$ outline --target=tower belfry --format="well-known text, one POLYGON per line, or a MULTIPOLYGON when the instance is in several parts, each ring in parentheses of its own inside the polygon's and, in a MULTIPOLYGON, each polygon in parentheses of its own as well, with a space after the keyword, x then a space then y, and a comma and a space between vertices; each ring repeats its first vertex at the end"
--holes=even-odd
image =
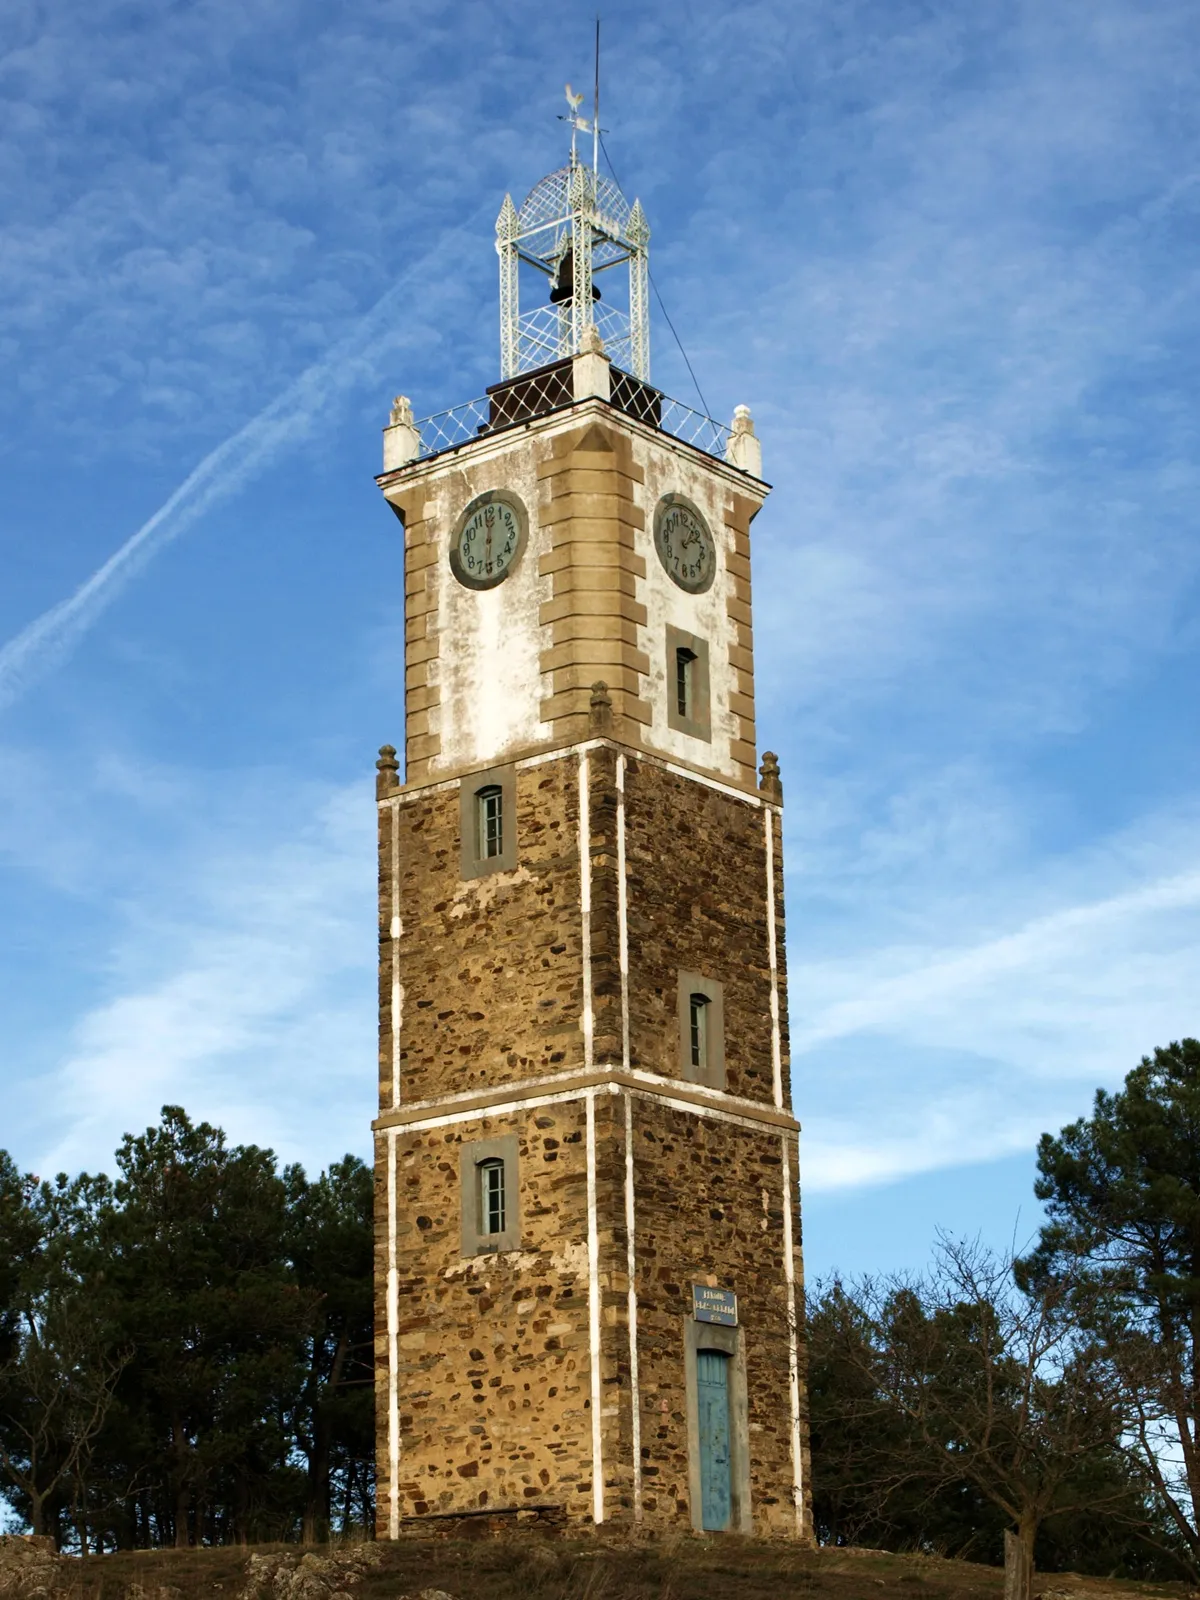
POLYGON ((751 614, 751 523, 769 492, 749 411, 739 406, 729 427, 682 406, 649 383, 647 221, 596 168, 597 131, 571 95, 572 157, 499 217, 501 375, 482 397, 417 421, 405 396, 394 402, 378 484, 403 527, 405 624, 403 769, 391 745, 379 755, 379 1114, 376 1121, 378 1529, 381 1538, 462 1519, 681 1528, 810 1537, 796 1122, 790 1100, 783 923, 782 790, 775 756, 757 753, 751 614), (577 155, 577 132, 592 133, 592 165, 577 155))
POLYGON ((496 223, 496 246, 500 263, 500 316, 501 378, 508 379, 553 360, 582 353, 589 328, 594 324, 612 361, 641 380, 649 382, 648 250, 650 233, 639 199, 629 206, 616 183, 599 173, 595 158, 600 130, 577 116, 579 100, 567 88, 572 138, 569 163, 536 183, 518 210, 507 194, 496 223), (538 273, 548 280, 550 290, 521 312, 521 265, 531 269, 536 294, 538 273), (579 158, 575 134, 580 130, 593 133, 593 161, 590 166, 579 158), (624 296, 622 305, 615 294, 604 300, 602 287, 611 283, 624 296), (624 277, 614 270, 626 266, 624 277))

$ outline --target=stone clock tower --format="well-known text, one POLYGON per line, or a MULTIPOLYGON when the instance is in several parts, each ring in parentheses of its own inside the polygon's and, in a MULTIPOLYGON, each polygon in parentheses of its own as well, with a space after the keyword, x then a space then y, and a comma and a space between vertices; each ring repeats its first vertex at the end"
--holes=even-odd
POLYGON ((484 399, 414 424, 407 400, 394 405, 379 485, 403 527, 405 609, 404 764, 385 746, 379 765, 380 1098, 376 1137, 378 1534, 390 1538, 431 1524, 499 1527, 531 1521, 809 1537, 796 1126, 789 1098, 779 776, 774 756, 757 759, 750 591, 752 520, 769 492, 748 411, 725 428, 676 404, 650 385, 646 294, 648 229, 640 207, 572 153, 570 163, 499 214, 502 375, 484 399), (522 310, 523 279, 537 283, 533 306, 522 310))

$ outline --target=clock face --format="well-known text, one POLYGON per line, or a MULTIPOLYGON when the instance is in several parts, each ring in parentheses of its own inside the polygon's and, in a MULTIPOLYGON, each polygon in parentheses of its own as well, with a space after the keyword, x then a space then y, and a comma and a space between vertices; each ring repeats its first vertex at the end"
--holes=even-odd
POLYGON ((455 577, 466 586, 478 589, 491 588, 503 581, 519 559, 525 540, 526 520, 524 508, 515 497, 496 491, 490 491, 472 500, 460 517, 451 542, 450 561, 455 577))
POLYGON ((701 593, 709 588, 715 576, 715 546, 711 532, 697 508, 681 496, 668 494, 660 502, 655 515, 654 540, 659 557, 668 574, 679 587, 691 593, 701 593))

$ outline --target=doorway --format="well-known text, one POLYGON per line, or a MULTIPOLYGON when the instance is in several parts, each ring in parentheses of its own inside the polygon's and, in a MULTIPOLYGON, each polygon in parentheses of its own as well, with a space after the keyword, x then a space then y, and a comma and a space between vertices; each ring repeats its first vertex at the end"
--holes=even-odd
POLYGON ((701 1489, 701 1524, 704 1531, 725 1531, 730 1525, 732 1514, 732 1480, 729 1372, 730 1358, 725 1351, 698 1348, 696 1355, 696 1375, 701 1489))
POLYGON ((689 1316, 684 1323, 684 1360, 686 1388, 689 1508, 692 1526, 696 1531, 752 1533, 750 1442, 745 1348, 742 1327, 706 1323, 689 1316))

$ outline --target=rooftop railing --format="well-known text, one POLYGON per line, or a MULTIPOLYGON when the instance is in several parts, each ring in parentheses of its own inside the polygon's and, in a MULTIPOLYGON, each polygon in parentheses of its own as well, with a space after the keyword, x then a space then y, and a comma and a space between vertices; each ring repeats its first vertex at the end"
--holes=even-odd
MULTIPOLYGON (((418 459, 427 459, 486 435, 495 434, 573 403, 568 362, 560 362, 494 387, 484 396, 421 419, 415 424, 419 439, 418 459)), ((718 459, 726 460, 731 428, 670 398, 614 367, 612 371, 611 404, 633 417, 718 459)))

